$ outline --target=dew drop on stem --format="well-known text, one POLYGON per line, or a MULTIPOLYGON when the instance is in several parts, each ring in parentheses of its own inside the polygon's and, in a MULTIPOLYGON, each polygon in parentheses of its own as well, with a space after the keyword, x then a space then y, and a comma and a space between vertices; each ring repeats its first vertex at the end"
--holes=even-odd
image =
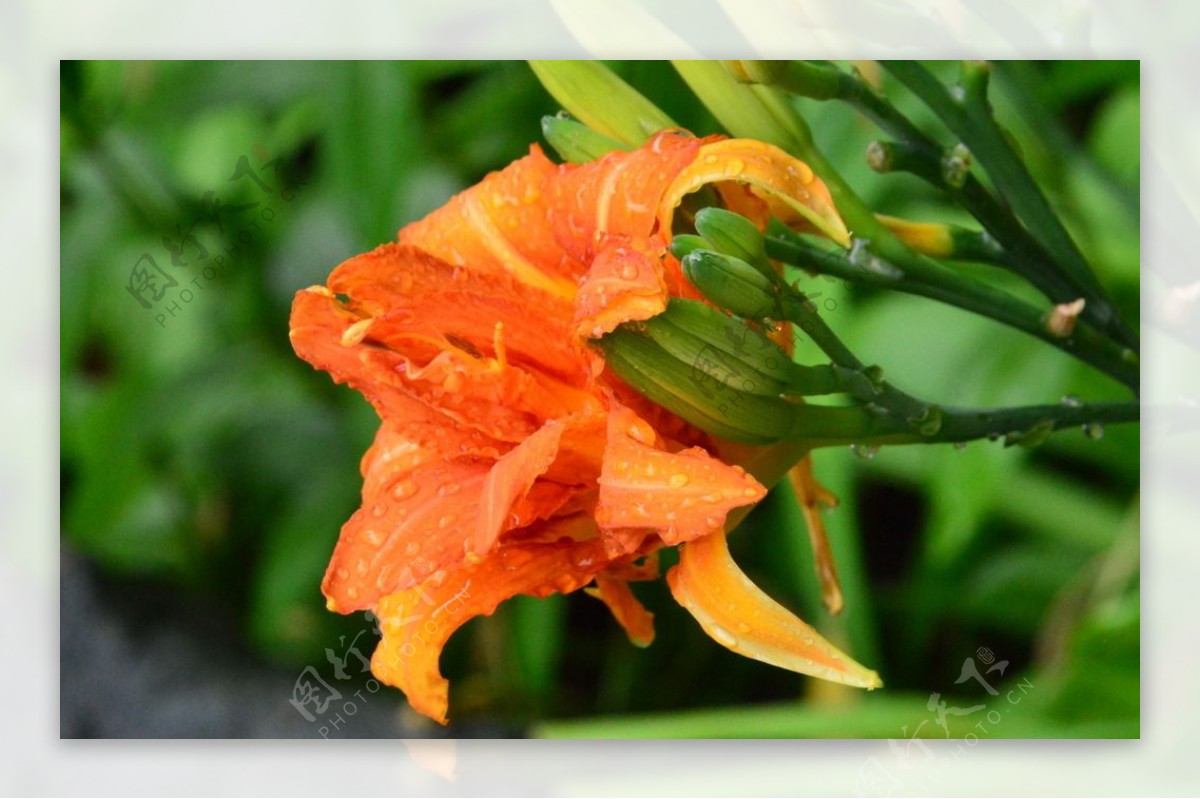
POLYGON ((874 458, 878 453, 880 448, 879 445, 865 444, 852 444, 850 447, 851 452, 857 457, 864 460, 869 460, 874 458))

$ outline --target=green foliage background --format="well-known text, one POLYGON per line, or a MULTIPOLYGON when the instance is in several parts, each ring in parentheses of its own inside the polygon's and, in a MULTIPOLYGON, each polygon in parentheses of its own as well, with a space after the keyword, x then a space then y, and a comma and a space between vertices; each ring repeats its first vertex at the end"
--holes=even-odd
MULTIPOLYGON (((341 524, 358 505, 358 464, 377 423, 366 401, 294 357, 287 340, 287 313, 295 290, 321 282, 339 261, 395 237, 395 231, 540 141, 540 117, 558 110, 523 63, 67 62, 61 74, 61 320, 63 539, 130 587, 165 584, 201 613, 230 617, 256 655, 297 671, 365 623, 325 612, 318 585, 341 524), (161 241, 205 216, 207 191, 231 207, 258 201, 262 206, 193 228, 210 259, 173 267, 161 241), (147 311, 125 289, 143 251, 181 283, 161 306, 147 311), (274 177, 294 188, 290 200, 230 178, 240 157, 279 159, 274 177), (223 253, 225 268, 208 280, 202 267, 223 253), (265 205, 275 217, 247 227, 265 205), (173 298, 178 310, 156 321, 173 298)), ((962 450, 946 445, 886 449, 869 461, 832 449, 816 454, 817 473, 843 500, 827 517, 847 595, 847 610, 834 620, 821 610, 806 534, 787 490, 774 491, 732 538, 735 557, 759 584, 882 674, 887 688, 868 695, 818 683, 733 655, 711 642, 659 582, 637 588, 657 617, 658 639, 647 651, 632 648, 598 602, 582 594, 539 601, 520 597, 457 633, 442 660, 452 684, 451 718, 497 720, 513 733, 595 736, 943 736, 926 701, 934 691, 952 706, 1004 709, 1003 721, 978 730, 985 713, 949 718, 950 732, 995 737, 1130 737, 1139 731, 1138 429, 1124 425, 1097 439, 1066 432, 1032 451, 979 442, 962 450), (992 699, 974 681, 956 684, 963 662, 983 646, 1009 662, 992 699)), ((998 64, 992 99, 1030 166, 1127 319, 1136 324, 1139 292, 1139 77, 1136 61, 998 64)), ((1123 398, 1119 386, 1058 352, 995 324, 917 297, 885 295, 816 279, 829 323, 863 358, 884 365, 890 380, 923 396, 965 406, 1052 402, 1069 393, 1094 400, 1123 398)), ((872 174, 862 156, 877 130, 844 106, 797 101, 824 152, 875 210, 917 220, 971 222, 915 178, 872 174)), ((614 63, 623 77, 697 134, 720 130, 667 63, 614 63)), ((931 116, 884 78, 887 96, 948 142, 931 116)))

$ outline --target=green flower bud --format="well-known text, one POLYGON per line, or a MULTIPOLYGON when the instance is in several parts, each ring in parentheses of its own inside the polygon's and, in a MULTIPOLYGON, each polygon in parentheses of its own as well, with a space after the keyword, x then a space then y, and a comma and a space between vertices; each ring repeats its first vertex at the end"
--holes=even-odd
POLYGON ((675 257, 681 261, 690 253, 696 250, 703 249, 711 249, 711 245, 706 239, 701 236, 688 234, 682 234, 674 236, 669 247, 670 251, 675 257))
POLYGON ((594 131, 582 123, 561 115, 543 117, 542 126, 543 136, 555 151, 567 162, 575 164, 587 163, 615 150, 629 150, 628 146, 617 140, 594 131))
POLYGON ((725 209, 714 207, 702 209, 695 217, 695 228, 711 244, 713 249, 722 254, 733 256, 742 260, 762 271, 770 269, 766 253, 764 238, 756 226, 746 218, 725 209))
POLYGON ((778 303, 775 282, 759 270, 739 258, 706 250, 696 250, 686 256, 682 262, 683 271, 695 287, 708 299, 716 305, 743 317, 758 320, 775 315, 778 303))
POLYGON ((738 317, 730 316, 697 300, 672 299, 665 312, 644 322, 642 327, 646 333, 667 351, 703 371, 715 381, 737 390, 764 396, 779 396, 787 387, 792 374, 790 358, 779 345, 738 317))
POLYGON ((716 436, 748 444, 770 444, 783 438, 792 427, 794 410, 800 407, 777 395, 766 395, 740 389, 738 384, 760 387, 765 377, 756 368, 724 356, 715 348, 696 341, 690 341, 662 326, 656 326, 653 335, 646 329, 649 325, 628 323, 597 340, 609 367, 636 391, 690 423, 716 436))

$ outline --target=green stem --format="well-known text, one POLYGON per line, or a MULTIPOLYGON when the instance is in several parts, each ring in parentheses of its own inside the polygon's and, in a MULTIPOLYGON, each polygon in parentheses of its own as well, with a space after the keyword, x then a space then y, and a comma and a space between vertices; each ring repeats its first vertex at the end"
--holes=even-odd
POLYGON ((948 179, 944 166, 945 158, 935 147, 932 151, 918 142, 900 141, 896 142, 874 142, 868 152, 869 163, 879 171, 903 171, 916 175, 945 192, 973 216, 996 241, 1004 244, 1000 259, 1001 265, 1030 282, 1055 304, 1073 301, 1081 295, 1071 281, 1061 275, 1052 258, 1007 209, 1003 207, 973 175, 966 174, 961 182, 948 179))
POLYGON ((899 390, 881 378, 882 371, 875 367, 868 367, 852 353, 821 317, 813 304, 785 286, 781 304, 781 315, 805 332, 833 362, 836 385, 833 391, 840 391, 867 403, 871 403, 906 418, 915 418, 923 414, 930 405, 899 390))
POLYGON ((1137 348, 1137 339, 1115 312, 1109 299, 1077 247, 996 122, 986 101, 985 70, 968 66, 964 71, 964 85, 960 86, 960 97, 952 96, 949 90, 922 66, 910 61, 884 61, 882 65, 923 101, 966 145, 987 171, 1001 194, 1011 205, 1016 215, 1028 228, 1035 239, 1044 245, 1079 292, 1086 299, 1099 326, 1131 348, 1137 348))
POLYGON ((1138 359, 1133 351, 1121 347, 1086 323, 1079 322, 1069 337, 1061 338, 1054 335, 1045 326, 1045 312, 1001 290, 947 269, 932 261, 908 255, 902 265, 887 263, 867 253, 852 254, 850 258, 839 252, 823 250, 808 243, 798 235, 775 227, 766 240, 768 256, 807 269, 878 287, 924 296, 971 311, 1032 335, 1097 368, 1137 392, 1139 383, 1138 359))
POLYGON ((1046 405, 1009 408, 972 409, 936 407, 936 415, 917 422, 894 413, 864 413, 862 408, 807 405, 797 411, 789 438, 802 440, 811 448, 859 444, 867 446, 964 442, 985 438, 994 439, 1005 437, 1007 444, 1020 443, 1035 446, 1052 432, 1069 428, 1098 429, 1097 425, 1138 422, 1141 408, 1137 402, 1120 402, 1077 405, 1046 405), (927 424, 940 419, 935 429, 927 424))

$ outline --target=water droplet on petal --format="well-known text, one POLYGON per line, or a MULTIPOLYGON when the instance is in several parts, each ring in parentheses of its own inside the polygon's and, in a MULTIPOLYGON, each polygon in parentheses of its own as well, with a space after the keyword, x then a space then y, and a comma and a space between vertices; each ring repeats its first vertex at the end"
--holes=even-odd
POLYGON ((420 551, 420 545, 415 541, 411 541, 406 544, 404 552, 408 556, 416 556, 420 551))
POLYGON ((671 476, 669 480, 669 485, 673 488, 681 488, 687 485, 689 478, 686 474, 678 473, 671 476))
POLYGON ((632 263, 625 263, 620 270, 620 275, 623 279, 631 281, 637 278, 639 273, 638 267, 632 263))
POLYGON ((457 517, 453 514, 447 514, 439 519, 438 525, 440 529, 445 529, 452 525, 456 520, 457 517))
POLYGON ((461 485, 457 483, 448 483, 439 487, 437 491, 438 496, 441 497, 452 495, 460 491, 461 489, 461 485))
POLYGON ((738 629, 742 634, 746 634, 752 632, 752 626, 743 621, 738 623, 738 629))
POLYGON ((402 480, 395 485, 391 491, 391 495, 396 501, 407 499, 415 495, 418 491, 418 487, 416 483, 411 480, 402 480))
POLYGON ((709 634, 714 640, 726 647, 732 648, 738 646, 738 639, 730 632, 719 625, 713 624, 708 630, 709 634))

